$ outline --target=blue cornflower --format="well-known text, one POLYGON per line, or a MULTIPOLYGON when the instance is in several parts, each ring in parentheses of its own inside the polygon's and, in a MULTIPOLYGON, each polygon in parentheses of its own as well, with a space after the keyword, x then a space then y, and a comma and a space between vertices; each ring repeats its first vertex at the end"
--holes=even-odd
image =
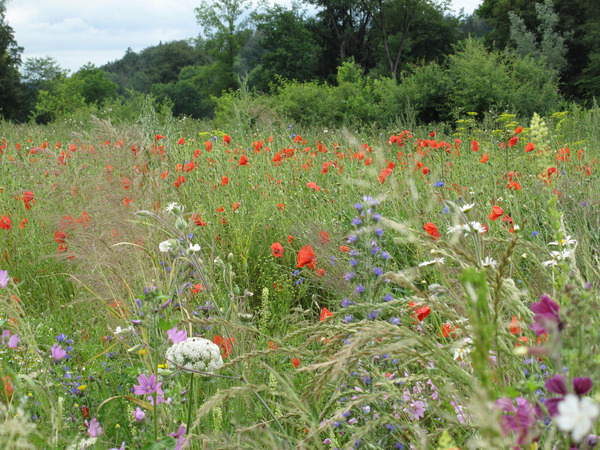
POLYGON ((383 269, 380 267, 374 267, 372 270, 375 275, 380 276, 384 274, 383 269))
POLYGON ((444 186, 444 182, 439 180, 438 178, 435 184, 434 182, 434 187, 437 187, 444 186))
POLYGON ((341 303, 342 308, 343 307, 347 307, 351 304, 353 303, 348 299, 344 298, 341 303))
POLYGON ((357 240, 357 236, 355 235, 351 235, 349 236, 348 237, 348 242, 352 242, 351 243, 356 241, 357 240))
POLYGON ((358 211, 362 210, 362 205, 359 203, 355 203, 354 206, 358 211))
POLYGON ((363 293, 365 291, 365 287, 360 284, 358 284, 355 289, 355 292, 359 294, 363 293))
POLYGON ((353 268, 354 267, 358 264, 358 261, 353 259, 351 261, 350 259, 350 264, 353 268))
POLYGON ((384 231, 381 227, 380 229, 377 229, 374 231, 380 238, 383 234, 384 231))
POLYGON ((348 253, 352 256, 357 256, 359 254, 358 250, 354 249, 353 249, 348 253))
POLYGON ((400 323, 400 319, 396 317, 392 317, 390 320, 391 323, 397 325, 401 324, 400 323))
POLYGON ((386 260, 390 258, 390 256, 389 252, 385 251, 380 254, 380 255, 383 259, 387 259, 386 260))
POLYGON ((445 206, 442 212, 444 214, 446 214, 450 211, 449 210, 448 206, 445 206))
POLYGON ((392 295, 388 293, 388 294, 385 295, 384 298, 385 301, 388 302, 392 301, 393 299, 392 295))
POLYGON ((345 274, 345 279, 349 281, 353 279, 355 275, 353 272, 350 272, 345 274))
POLYGON ((531 234, 532 237, 535 237, 539 235, 539 232, 537 231, 533 231, 531 234))
POLYGON ((372 255, 376 255, 380 250, 380 247, 375 245, 375 246, 372 247, 371 252, 372 255))
POLYGON ((349 314, 344 316, 344 322, 347 323, 353 320, 354 318, 352 314, 349 314))
POLYGON ((362 222, 359 217, 357 217, 353 219, 352 224, 355 226, 357 226, 361 224, 362 222))
POLYGON ((335 256, 332 255, 330 258, 330 262, 332 266, 335 266, 335 256))
POLYGON ((376 213, 372 214, 374 215, 372 216, 375 221, 379 221, 382 217, 382 215, 381 214, 376 212, 376 213))
POLYGON ((378 315, 378 310, 374 310, 374 311, 369 312, 368 316, 371 320, 375 319, 378 315))

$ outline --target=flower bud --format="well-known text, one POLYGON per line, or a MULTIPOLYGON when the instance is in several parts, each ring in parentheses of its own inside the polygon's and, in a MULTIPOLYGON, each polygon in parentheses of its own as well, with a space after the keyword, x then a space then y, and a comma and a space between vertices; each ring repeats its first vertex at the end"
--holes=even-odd
POLYGON ((187 222, 181 217, 178 217, 176 221, 175 226, 177 230, 182 232, 186 230, 187 226, 187 222))

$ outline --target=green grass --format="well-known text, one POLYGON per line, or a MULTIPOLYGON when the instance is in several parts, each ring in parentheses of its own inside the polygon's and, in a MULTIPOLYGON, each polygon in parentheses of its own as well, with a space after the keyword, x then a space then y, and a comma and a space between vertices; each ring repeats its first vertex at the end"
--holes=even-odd
POLYGON ((589 396, 597 396, 598 250, 598 110, 574 110, 544 118, 548 132, 506 115, 415 129, 403 134, 402 146, 389 140, 403 129, 325 130, 295 126, 247 131, 245 124, 218 131, 208 122, 178 121, 145 110, 138 125, 118 125, 92 119, 81 124, 67 122, 44 126, 0 124, 0 214, 11 218, 11 228, 0 230, 0 266, 13 280, 0 293, 2 327, 21 338, 15 349, 2 344, 0 374, 8 382, 1 397, 0 441, 9 448, 28 442, 33 447, 64 448, 89 436, 83 421, 96 418, 104 430, 93 445, 100 447, 172 448, 185 440, 194 448, 242 447, 247 448, 351 448, 393 448, 397 444, 426 448, 508 447, 538 440, 542 448, 568 444, 570 437, 537 417, 524 435, 505 433, 500 426, 502 412, 492 404, 501 397, 522 397, 541 405, 540 396, 551 397, 543 382, 559 372, 568 378, 591 376, 594 386, 589 396), (229 342, 221 345, 224 365, 214 376, 189 375, 164 359, 172 327, 212 341, 217 335, 229 342), (561 326, 538 344, 531 305, 546 293, 560 305, 561 326), (153 408, 147 396, 132 392, 141 374, 158 376, 166 400, 153 408), (487 225, 488 233, 447 234, 448 228, 472 221, 487 225), (315 266, 298 267, 298 252, 307 245, 313 249, 315 266), (574 252, 551 268, 541 264, 553 259, 551 251, 568 249, 574 252), (71 347, 68 359, 53 360, 52 346, 71 347), (422 226, 435 223, 441 236, 435 240, 422 226), (274 257, 270 246, 277 241, 284 247, 281 257, 274 257), (498 221, 488 218, 495 204, 504 210, 498 221), (27 210, 23 192, 33 191, 34 201, 27 210), (172 251, 161 252, 158 245, 172 238, 172 251), (383 183, 377 177, 393 163, 394 167, 383 183), (139 424, 133 413, 139 406, 146 416, 139 424), (319 321, 325 307, 334 317, 319 321), (173 201, 185 210, 166 211, 173 201), (191 214, 201 215, 202 227, 192 221, 191 214), (536 151, 524 152, 528 142, 535 142, 536 151), (114 331, 134 325, 133 334, 114 331), (185 437, 171 435, 184 425, 185 437), (533 357, 527 349, 540 347, 533 357))

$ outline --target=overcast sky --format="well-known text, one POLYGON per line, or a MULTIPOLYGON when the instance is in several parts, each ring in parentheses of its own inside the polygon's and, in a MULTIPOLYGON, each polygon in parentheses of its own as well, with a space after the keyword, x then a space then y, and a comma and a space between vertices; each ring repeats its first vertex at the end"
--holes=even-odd
MULTIPOLYGON (((64 68, 74 72, 86 63, 91 62, 98 66, 121 58, 129 46, 137 53, 145 48, 159 43, 196 37, 200 30, 195 18, 194 9, 201 3, 197 0, 9 0, 7 5, 6 20, 13 29, 17 43, 24 48, 22 58, 51 56, 64 68)), ((483 0, 451 0, 453 7, 457 12, 462 8, 468 13, 472 13, 483 0)))

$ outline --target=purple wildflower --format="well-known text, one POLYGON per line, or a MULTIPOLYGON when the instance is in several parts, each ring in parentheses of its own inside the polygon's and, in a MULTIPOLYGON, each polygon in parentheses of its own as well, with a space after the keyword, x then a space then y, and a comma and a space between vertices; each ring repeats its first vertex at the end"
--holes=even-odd
MULTIPOLYGON (((561 375, 557 374, 545 381, 545 386, 548 391, 561 395, 557 397, 546 398, 544 403, 549 414, 553 417, 558 416, 558 405, 568 393, 568 392, 564 377, 561 375)), ((574 393, 580 397, 587 394, 591 390, 593 383, 590 377, 573 377, 572 384, 574 393)))
POLYGON ((352 225, 357 226, 361 224, 362 222, 359 217, 357 217, 352 220, 352 225))
POLYGON ((17 334, 13 334, 9 339, 7 344, 9 348, 16 348, 18 343, 20 340, 19 336, 17 334))
POLYGON ((68 353, 59 345, 54 344, 51 349, 51 354, 52 358, 56 361, 58 361, 65 357, 68 353))
POLYGON ((6 270, 1 270, 0 273, 0 288, 6 288, 7 285, 9 280, 8 273, 6 270))
POLYGON ((372 270, 372 271, 376 276, 380 276, 384 274, 383 269, 382 267, 374 267, 372 270))
POLYGON ((177 343, 186 341, 187 339, 187 332, 184 330, 179 330, 175 327, 167 331, 167 335, 171 340, 173 344, 177 344, 177 343))
POLYGON ((354 205, 356 209, 360 211, 361 209, 362 211, 362 205, 359 203, 355 203, 354 205))
POLYGON ((158 383, 155 374, 151 374, 150 378, 143 374, 137 377, 139 385, 134 385, 134 394, 139 395, 152 394, 156 392, 162 396, 163 392, 161 388, 162 382, 158 383))
POLYGON ((138 408, 134 411, 133 410, 133 414, 137 422, 140 423, 145 417, 145 413, 140 407, 136 407, 138 408))
POLYGON ((559 315, 559 305, 544 294, 539 303, 532 303, 531 309, 535 314, 534 319, 534 323, 529 326, 537 335, 546 334, 555 330, 560 330, 562 326, 559 315))
POLYGON ((355 292, 359 294, 363 293, 365 291, 365 287, 360 284, 358 284, 355 289, 355 292))
POLYGON ((541 409, 532 407, 527 399, 520 397, 516 398, 517 407, 515 407, 511 399, 505 397, 497 400, 495 406, 505 412, 514 413, 513 415, 504 414, 500 420, 500 425, 506 437, 513 431, 517 440, 517 444, 522 445, 527 444, 534 440, 537 436, 535 428, 537 419, 541 417, 541 409))
POLYGON ((173 433, 169 433, 169 437, 170 436, 177 438, 176 447, 175 445, 175 450, 181 450, 185 445, 185 447, 189 446, 189 439, 184 438, 186 431, 186 430, 185 426, 181 425, 178 430, 178 431, 173 433))
POLYGON ((103 431, 103 430, 96 418, 93 418, 89 424, 88 428, 88 432, 91 438, 92 437, 97 437, 101 435, 103 431))

